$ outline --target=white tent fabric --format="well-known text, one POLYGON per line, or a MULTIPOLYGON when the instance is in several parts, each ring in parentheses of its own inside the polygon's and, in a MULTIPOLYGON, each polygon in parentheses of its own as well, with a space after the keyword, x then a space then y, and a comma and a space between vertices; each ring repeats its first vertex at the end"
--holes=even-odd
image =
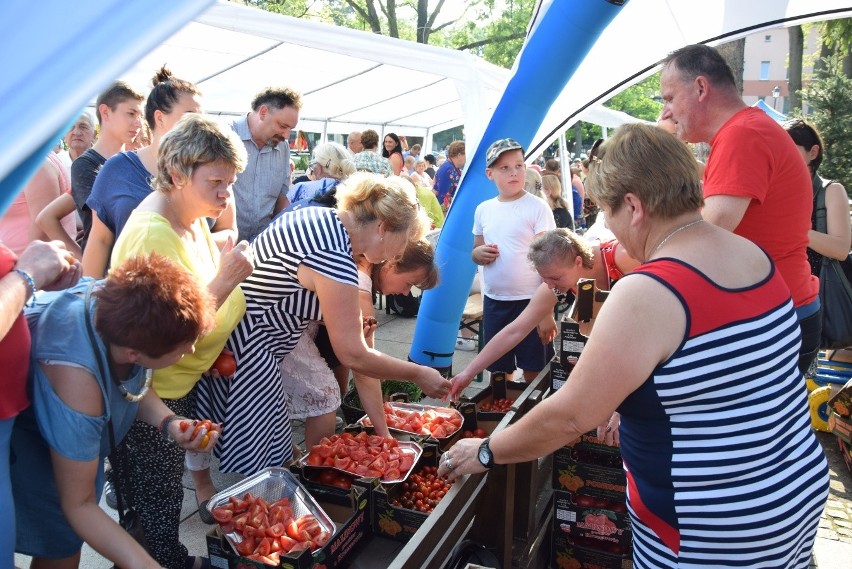
MULTIPOLYGON (((121 77, 140 89, 147 89, 153 71, 166 62, 176 75, 196 82, 203 91, 206 113, 232 115, 246 113, 253 94, 268 85, 287 85, 302 93, 303 103, 298 129, 327 134, 344 134, 365 128, 427 138, 442 130, 463 124, 468 145, 475 146, 511 73, 470 54, 301 19, 292 18, 220 1, 141 59, 121 77)), ((596 105, 582 119, 612 128, 634 119, 627 115, 596 105)))
MULTIPOLYGON (((660 62, 669 53, 687 44, 702 43, 716 45, 734 40, 763 29, 852 16, 851 0, 716 0, 709 2, 696 2, 692 0, 630 0, 600 36, 552 106, 528 150, 528 155, 536 155, 556 136, 580 117, 584 109, 590 108, 656 72, 660 62)), ((544 13, 549 0, 541 0, 538 13, 544 13)), ((575 16, 582 19, 582 11, 575 16)))

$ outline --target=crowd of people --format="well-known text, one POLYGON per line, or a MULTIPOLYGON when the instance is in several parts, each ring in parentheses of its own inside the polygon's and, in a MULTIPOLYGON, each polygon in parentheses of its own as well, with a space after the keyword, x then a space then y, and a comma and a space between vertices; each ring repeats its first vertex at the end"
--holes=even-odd
POLYGON ((157 71, 147 99, 124 83, 116 82, 97 99, 98 138, 90 116, 81 115, 67 135, 68 156, 51 154, 0 222, 0 360, 6 370, 0 412, 0 563, 11 566, 13 551, 33 556, 33 567, 77 567, 83 541, 118 566, 207 567, 207 559, 190 556, 178 535, 185 469, 191 471, 200 515, 211 523, 205 504, 217 491, 211 479, 211 452, 223 472, 254 473, 295 459, 290 419, 305 419, 307 446, 333 433, 341 397, 352 383, 378 434, 387 435, 380 382, 390 378, 414 382, 428 397, 457 399, 481 370, 532 380, 553 358, 554 311, 585 277, 611 292, 567 384, 509 428, 485 439, 461 439, 442 457, 439 473, 450 478, 543 456, 597 426, 606 440, 619 440, 628 478, 635 562, 645 568, 717 563, 720 552, 742 567, 769 559, 777 566, 806 567, 827 493, 827 465, 811 429, 802 377, 819 350, 821 311, 817 291, 821 256, 845 258, 852 240, 848 203, 843 185, 818 176, 824 146, 815 128, 801 119, 782 127, 741 101, 727 64, 712 47, 688 45, 665 59, 661 82, 664 127, 626 124, 564 177, 558 160, 527 168, 523 146, 510 137, 492 142, 485 153, 486 174, 498 195, 479 204, 474 214, 472 259, 481 269, 485 348, 451 380, 434 369, 387 356, 374 348, 374 295, 432 289, 441 279, 426 232, 441 227, 466 165, 465 142, 451 142, 443 162, 396 136, 369 129, 313 147, 305 179, 293 184, 289 140, 299 118, 302 97, 290 88, 268 88, 257 94, 246 114, 226 125, 204 116, 202 90, 163 68, 157 71), (105 480, 138 511, 149 548, 140 546, 98 507, 105 480), (815 231, 812 190, 825 187, 827 234, 815 231), (578 235, 599 207, 607 239, 578 235), (682 142, 710 142, 713 151, 705 169, 682 142), (236 371, 225 376, 211 366, 222 353, 234 355, 236 371), (180 423, 209 419, 200 437, 180 423), (561 180, 571 181, 570 207, 561 180), (151 138, 134 148, 144 129, 151 138))

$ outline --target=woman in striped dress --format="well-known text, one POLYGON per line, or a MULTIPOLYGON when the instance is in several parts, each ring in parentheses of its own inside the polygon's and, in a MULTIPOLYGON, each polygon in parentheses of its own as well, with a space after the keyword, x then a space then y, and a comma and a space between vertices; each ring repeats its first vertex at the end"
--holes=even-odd
POLYGON ((219 444, 220 470, 250 474, 269 466, 282 466, 293 458, 288 398, 282 387, 279 363, 295 346, 310 320, 324 320, 335 353, 342 364, 371 377, 402 379, 417 383, 429 396, 442 397, 449 391, 449 382, 434 369, 395 359, 369 348, 365 343, 358 296, 358 275, 354 255, 362 254, 372 264, 399 257, 409 242, 422 238, 430 223, 419 206, 412 187, 397 179, 361 173, 352 175, 337 187, 337 208, 307 207, 279 215, 251 244, 256 266, 252 274, 241 286, 246 298, 246 314, 228 340, 237 362, 237 370, 231 382, 213 378, 203 381, 198 407, 223 423, 223 433, 219 444))
MULTIPOLYGON (((808 567, 818 522, 828 494, 827 462, 810 426, 804 383, 796 365, 801 338, 789 291, 767 255, 751 242, 701 220, 702 191, 694 159, 684 145, 658 127, 626 124, 603 146, 603 156, 594 157, 586 188, 607 217, 607 224, 631 256, 645 263, 618 281, 598 315, 593 332, 566 385, 514 425, 486 440, 462 439, 445 456, 438 473, 452 476, 485 470, 486 465, 525 461, 547 454, 611 418, 615 409, 621 412, 620 436, 633 534, 634 567, 808 567)), ((571 267, 549 267, 541 272, 546 283, 553 286, 571 267)))

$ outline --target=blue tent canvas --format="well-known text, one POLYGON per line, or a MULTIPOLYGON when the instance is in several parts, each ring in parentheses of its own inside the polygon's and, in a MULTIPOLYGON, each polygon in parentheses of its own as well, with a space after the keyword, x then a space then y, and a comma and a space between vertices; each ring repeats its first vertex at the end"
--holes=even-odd
POLYGON ((787 116, 784 114, 779 112, 766 103, 764 100, 759 100, 752 106, 762 110, 768 114, 772 119, 779 123, 785 122, 787 120, 787 116))

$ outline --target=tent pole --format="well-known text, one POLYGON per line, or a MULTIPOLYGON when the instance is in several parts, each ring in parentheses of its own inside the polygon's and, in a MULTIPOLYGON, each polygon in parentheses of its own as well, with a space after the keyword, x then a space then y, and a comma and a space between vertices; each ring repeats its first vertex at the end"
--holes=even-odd
POLYGON ((565 140, 566 131, 560 133, 558 140, 561 173, 562 191, 562 195, 568 204, 568 209, 571 215, 572 220, 574 219, 573 202, 573 198, 571 188, 570 157, 567 156, 567 148, 565 140))
POLYGON ((431 153, 432 146, 433 142, 433 138, 432 134, 431 127, 427 127, 422 148, 422 152, 423 156, 431 153))
POLYGON ((328 142, 327 132, 328 128, 328 120, 325 120, 323 124, 323 130, 321 138, 320 143, 324 143, 328 142))

